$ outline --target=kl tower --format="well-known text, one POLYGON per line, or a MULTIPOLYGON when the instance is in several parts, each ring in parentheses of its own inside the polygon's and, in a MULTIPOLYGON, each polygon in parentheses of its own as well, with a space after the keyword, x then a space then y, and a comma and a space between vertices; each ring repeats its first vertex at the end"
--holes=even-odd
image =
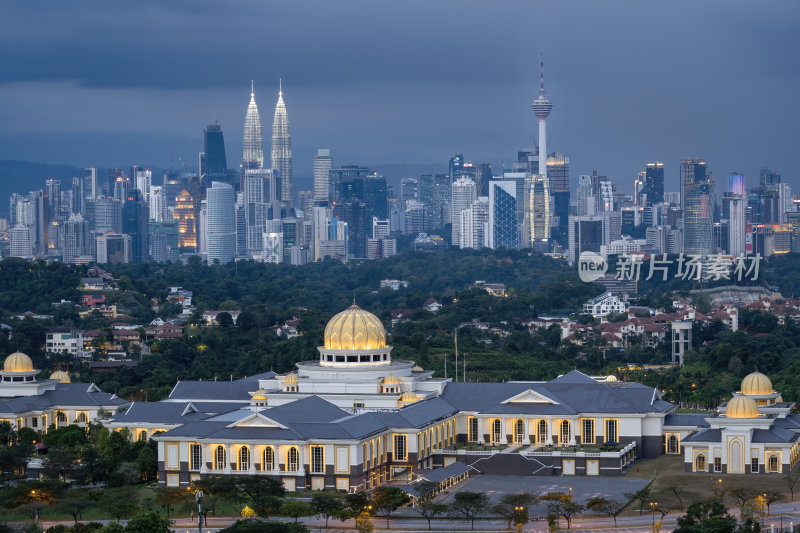
POLYGON ((547 172, 546 161, 547 157, 546 138, 546 120, 550 113, 553 107, 552 103, 545 93, 543 77, 543 55, 540 54, 540 77, 541 75, 540 89, 537 97, 530 106, 538 119, 539 130, 538 134, 539 140, 538 152, 539 168, 539 173, 547 178, 547 172))

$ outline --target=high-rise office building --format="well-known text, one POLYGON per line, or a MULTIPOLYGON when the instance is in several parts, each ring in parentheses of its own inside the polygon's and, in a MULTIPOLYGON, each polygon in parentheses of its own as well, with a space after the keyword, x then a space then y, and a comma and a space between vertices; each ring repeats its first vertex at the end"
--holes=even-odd
POLYGON ((68 214, 74 214, 79 213, 83 214, 85 211, 85 205, 84 182, 82 177, 72 177, 72 185, 70 190, 69 203, 69 207, 68 214))
POLYGON ((279 94, 275 110, 272 131, 271 158, 271 165, 273 169, 278 171, 280 182, 280 196, 279 200, 291 205, 293 198, 292 156, 290 127, 286 107, 282 95, 282 82, 279 87, 279 94))
POLYGON ((686 194, 685 190, 688 184, 695 183, 705 182, 707 177, 707 166, 705 161, 699 158, 682 160, 680 164, 681 205, 681 209, 685 211, 686 194))
POLYGON ((236 194, 231 185, 223 182, 212 182, 212 186, 207 191, 207 257, 209 264, 218 261, 222 264, 232 261, 236 253, 236 215, 235 210, 236 194))
POLYGON ((139 167, 134 167, 133 172, 135 187, 140 193, 141 198, 145 201, 149 198, 151 183, 152 185, 152 173, 150 170, 139 167))
POLYGON ((227 161, 223 134, 220 124, 216 123, 207 126, 204 131, 204 143, 206 182, 219 181, 227 179, 227 161))
POLYGON ((254 88, 251 81, 251 97, 247 108, 244 127, 243 142, 242 169, 258 169, 263 168, 264 159, 263 152, 263 146, 262 125, 258 108, 254 96, 254 88))
MULTIPOLYGON (((553 104, 546 94, 544 89, 543 60, 543 54, 540 58, 540 87, 538 95, 531 105, 532 109, 538 120, 538 138, 539 172, 546 177, 549 177, 547 166, 547 144, 546 121, 553 107, 553 104)), ((552 181, 550 185, 555 185, 552 181)))
POLYGON ((519 247, 518 197, 517 180, 492 180, 489 185, 489 247, 493 249, 503 248, 515 249, 519 247))
POLYGON ((52 178, 45 181, 47 196, 47 209, 48 221, 54 219, 59 218, 61 214, 60 208, 61 186, 61 181, 52 178))
POLYGON ((737 172, 731 172, 729 176, 729 183, 728 192, 738 196, 745 196, 746 194, 745 178, 744 174, 737 172))
POLYGON ((68 264, 75 263, 78 258, 90 256, 93 250, 90 228, 88 223, 80 213, 70 215, 64 226, 64 244, 62 252, 63 262, 68 264))
POLYGON ((330 149, 318 149, 314 159, 313 170, 313 189, 315 201, 330 201, 329 173, 332 167, 332 153, 330 149))
POLYGON ((460 212, 470 207, 477 197, 476 192, 476 185, 473 180, 465 178, 459 178, 452 183, 451 202, 451 242, 452 246, 458 246, 460 242, 460 231, 461 225, 460 212))
POLYGON ((8 233, 9 241, 9 256, 30 259, 33 254, 33 248, 30 229, 19 222, 17 225, 10 229, 8 233))
POLYGON ((765 167, 760 170, 760 182, 761 186, 765 186, 774 185, 781 183, 781 176, 780 172, 774 171, 770 169, 765 167))
POLYGON ((683 218, 684 248, 685 253, 691 255, 708 255, 712 253, 713 204, 711 187, 707 180, 697 182, 689 182, 685 184, 682 199, 684 206, 683 218))
POLYGON ((635 205, 642 206, 644 203, 643 199, 646 198, 644 190, 646 181, 646 172, 643 171, 638 173, 636 178, 634 180, 634 195, 633 197, 635 205))
POLYGON ((94 230, 99 233, 110 232, 121 233, 122 229, 122 219, 121 210, 122 206, 119 200, 112 198, 106 198, 100 197, 95 200, 94 215, 94 230))
POLYGON ((469 208, 461 211, 461 223, 459 247, 464 248, 480 248, 489 246, 489 198, 481 196, 477 198, 469 208))
POLYGON ((404 201, 413 200, 418 200, 423 201, 420 197, 419 184, 419 179, 407 177, 405 178, 401 178, 400 193, 400 199, 404 201))
POLYGON ((346 202, 356 200, 363 201, 364 197, 364 182, 371 173, 370 169, 366 167, 360 167, 356 165, 344 165, 337 168, 332 168, 329 173, 330 202, 346 202))
POLYGON ((86 197, 93 198, 97 198, 100 194, 100 190, 98 186, 97 169, 96 167, 88 167, 84 169, 84 186, 87 193, 86 197))
POLYGON ((600 215, 595 216, 570 216, 568 224, 568 262, 573 265, 579 257, 581 253, 585 251, 600 252, 600 248, 604 243, 605 236, 608 219, 600 215))
POLYGON ((464 156, 461 154, 455 154, 449 161, 449 175, 451 183, 461 178, 462 169, 464 164, 464 156))
POLYGON ((144 262, 148 260, 149 254, 149 212, 148 207, 139 189, 134 189, 129 192, 125 203, 122 207, 122 225, 123 233, 129 235, 131 239, 131 260, 134 262, 144 262))
POLYGON ((593 193, 591 176, 587 175, 581 175, 578 180, 577 191, 577 202, 576 211, 578 216, 590 216, 596 214, 596 199, 593 193))
POLYGON ((174 217, 178 222, 178 232, 179 236, 178 243, 179 247, 186 248, 196 249, 197 245, 197 238, 196 201, 188 191, 184 188, 176 198, 176 203, 174 209, 174 217))
POLYGON ((357 258, 362 258, 366 257, 367 233, 366 211, 365 204, 361 201, 353 200, 349 201, 335 202, 332 207, 332 215, 342 222, 346 224, 348 251, 348 255, 357 258))
POLYGON ((96 247, 97 263, 104 264, 109 263, 113 264, 122 263, 129 263, 131 259, 131 240, 130 236, 126 234, 110 233, 104 233, 96 237, 96 247))
POLYGON ((522 235, 522 246, 533 248, 535 242, 548 240, 550 236, 550 228, 551 214, 549 181, 547 177, 538 174, 529 176, 525 179, 524 208, 524 219, 522 235))
POLYGON ((643 193, 646 197, 646 203, 652 205, 664 202, 664 162, 648 162, 646 165, 644 186, 643 193))
POLYGON ((746 197, 743 195, 734 195, 732 194, 725 197, 726 208, 728 219, 728 243, 727 250, 729 255, 736 256, 744 255, 746 250, 745 245, 745 217, 746 197))
POLYGON ((546 174, 544 175, 548 180, 550 192, 553 198, 552 212, 557 217, 559 226, 565 227, 568 221, 570 192, 569 187, 569 158, 560 153, 553 153, 548 156, 546 160, 546 174))

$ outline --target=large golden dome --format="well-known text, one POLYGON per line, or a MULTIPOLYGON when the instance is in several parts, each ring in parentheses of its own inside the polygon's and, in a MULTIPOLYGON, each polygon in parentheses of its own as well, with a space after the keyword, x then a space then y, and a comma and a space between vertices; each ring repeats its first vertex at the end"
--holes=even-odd
POLYGON ((56 370, 58 371, 53 372, 48 379, 53 380, 57 380, 61 383, 70 383, 71 381, 69 375, 65 371, 61 370, 56 370))
POLYGON ((735 395, 727 404, 725 413, 727 418, 754 418, 759 416, 759 413, 757 405, 755 401, 747 396, 741 395, 735 395))
POLYGON ((385 330, 381 321, 374 315, 360 308, 354 303, 351 307, 333 317, 327 324, 324 335, 324 348, 334 350, 373 350, 386 348, 385 330))
POLYGON ((32 361, 29 356, 21 352, 15 352, 7 357, 4 362, 4 372, 12 372, 16 373, 27 372, 33 372, 34 370, 32 361))
POLYGON ((741 385, 741 392, 745 395, 767 395, 772 394, 773 390, 771 381, 767 376, 759 372, 753 372, 744 378, 741 385))

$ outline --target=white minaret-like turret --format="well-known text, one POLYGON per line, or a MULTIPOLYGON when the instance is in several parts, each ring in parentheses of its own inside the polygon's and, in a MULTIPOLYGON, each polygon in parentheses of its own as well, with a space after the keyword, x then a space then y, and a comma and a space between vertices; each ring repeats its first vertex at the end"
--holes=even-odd
POLYGON ((538 147, 539 153, 539 173, 547 177, 547 172, 546 161, 547 157, 546 138, 546 120, 550 113, 553 106, 544 89, 543 62, 543 55, 540 55, 540 78, 541 76, 540 89, 537 97, 533 102, 531 107, 538 119, 539 131, 538 147))

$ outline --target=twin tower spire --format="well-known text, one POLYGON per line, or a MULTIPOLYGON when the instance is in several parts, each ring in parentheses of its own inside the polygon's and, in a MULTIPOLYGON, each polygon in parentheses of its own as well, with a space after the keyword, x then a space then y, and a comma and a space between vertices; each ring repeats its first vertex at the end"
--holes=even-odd
MULTIPOLYGON (((279 171, 281 196, 280 200, 292 204, 292 156, 290 126, 285 104, 282 95, 282 80, 279 80, 279 94, 275 109, 272 130, 271 155, 271 167, 279 171)), ((247 109, 244 126, 243 145, 242 168, 246 169, 251 168, 264 168, 263 142, 262 125, 254 94, 254 84, 251 80, 251 97, 247 109)))

